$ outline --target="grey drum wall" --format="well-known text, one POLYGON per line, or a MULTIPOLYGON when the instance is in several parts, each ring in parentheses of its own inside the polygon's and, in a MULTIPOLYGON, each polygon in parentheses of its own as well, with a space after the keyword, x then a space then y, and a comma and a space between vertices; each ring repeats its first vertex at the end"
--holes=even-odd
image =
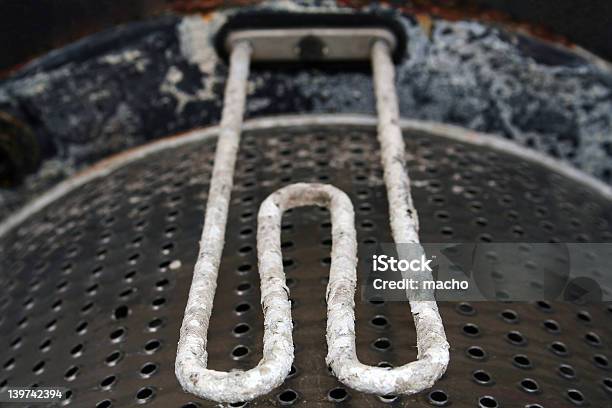
MULTIPOLYGON (((32 166, 22 166, 17 159, 25 152, 5 153, 6 146, 0 139, 0 153, 6 160, 0 178, 13 187, 0 190, 0 213, 4 216, 24 202, 73 172, 108 155, 151 140, 219 121, 222 94, 227 68, 217 56, 211 42, 218 28, 235 9, 211 14, 205 21, 200 15, 170 16, 132 23, 90 36, 35 60, 0 83, 0 111, 9 118, 20 138, 30 142, 32 134, 41 159, 32 166)), ((612 124, 612 73, 599 62, 559 46, 491 24, 470 20, 457 21, 433 20, 430 32, 419 25, 412 15, 396 12, 409 38, 407 56, 397 67, 401 116, 455 124, 500 136, 567 161, 608 182, 611 176, 610 143, 612 124)), ((246 111, 248 118, 276 114, 325 112, 374 113, 369 73, 347 67, 340 69, 311 70, 258 69, 251 75, 249 101, 246 111)))

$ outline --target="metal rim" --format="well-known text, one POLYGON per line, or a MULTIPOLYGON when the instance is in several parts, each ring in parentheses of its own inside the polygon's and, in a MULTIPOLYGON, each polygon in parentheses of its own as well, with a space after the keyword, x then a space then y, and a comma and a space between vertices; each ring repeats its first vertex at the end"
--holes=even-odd
MULTIPOLYGON (((106 176, 123 166, 165 149, 177 147, 213 138, 218 135, 219 127, 214 126, 194 130, 155 141, 123 152, 103 160, 84 170, 73 177, 58 184, 8 217, 0 223, 0 237, 2 237, 29 217, 73 190, 95 179, 106 176)), ((503 139, 495 135, 468 130, 457 126, 425 121, 401 119, 400 124, 403 131, 422 131, 440 137, 473 145, 487 147, 545 167, 590 188, 607 199, 612 200, 612 188, 582 171, 556 159, 503 139)), ((376 127, 377 117, 365 115, 334 115, 318 114, 316 115, 287 115, 262 118, 244 121, 242 131, 267 129, 291 126, 328 125, 333 126, 344 125, 367 126, 376 127)))

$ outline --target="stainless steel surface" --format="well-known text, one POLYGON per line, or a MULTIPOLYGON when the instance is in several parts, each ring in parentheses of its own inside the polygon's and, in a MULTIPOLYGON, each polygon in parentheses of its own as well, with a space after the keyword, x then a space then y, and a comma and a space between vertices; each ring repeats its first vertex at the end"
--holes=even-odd
MULTIPOLYGON (((16 385, 67 386, 73 391, 69 407, 135 406, 168 407, 215 406, 182 392, 173 371, 178 331, 196 255, 214 150, 214 140, 209 139, 156 152, 70 191, 0 238, 3 293, 0 298, 0 386, 16 385)), ((428 406, 446 401, 453 407, 493 406, 514 407, 536 402, 547 408, 574 406, 570 399, 582 398, 592 407, 609 406, 612 392, 609 368, 612 310, 604 304, 579 307, 567 304, 486 303, 465 304, 441 303, 440 308, 451 347, 451 364, 433 391, 409 397, 383 399, 397 406, 428 406)), ((238 159, 225 248, 209 335, 210 367, 221 370, 252 367, 261 357, 262 325, 255 251, 255 214, 260 202, 271 192, 291 182, 324 182, 336 185, 349 195, 356 208, 357 236, 360 241, 391 242, 385 191, 374 125, 343 125, 338 122, 331 125, 320 124, 246 130, 238 159)), ((491 148, 439 137, 429 131, 403 131, 416 206, 420 210, 422 242, 509 241, 611 241, 612 202, 591 188, 539 164, 491 148)), ((329 268, 330 234, 328 213, 317 209, 295 209, 283 218, 282 248, 293 302, 296 352, 295 370, 280 388, 253 402, 251 406, 275 406, 293 401, 303 406, 385 406, 380 398, 345 389, 326 369, 324 289, 329 268)), ((357 353, 364 363, 400 365, 416 357, 414 326, 405 303, 365 304, 356 300, 357 353)))
POLYGON ((380 40, 387 42, 391 50, 395 50, 396 42, 394 35, 389 30, 372 28, 354 28, 350 29, 334 28, 310 28, 308 29, 271 29, 241 30, 229 34, 226 41, 226 48, 229 53, 235 44, 241 41, 248 41, 253 50, 252 60, 257 62, 294 61, 310 60, 319 61, 350 61, 359 60, 366 61, 370 59, 371 48, 375 41, 380 40))

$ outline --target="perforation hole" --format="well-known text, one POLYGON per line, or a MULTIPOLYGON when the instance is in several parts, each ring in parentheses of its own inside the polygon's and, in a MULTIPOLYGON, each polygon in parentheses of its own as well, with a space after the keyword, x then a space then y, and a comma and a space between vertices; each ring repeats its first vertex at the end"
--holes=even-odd
POLYGON ((10 347, 15 349, 19 348, 22 342, 22 341, 21 337, 16 337, 18 338, 13 339, 10 344, 10 347))
POLYGON ((243 336, 247 334, 251 330, 250 326, 246 323, 240 323, 235 326, 233 330, 233 334, 236 336, 243 336))
POLYGON ((78 357, 83 354, 82 353, 83 349, 83 345, 81 344, 77 344, 77 345, 73 347, 70 351, 70 353, 74 358, 78 357))
MULTIPOLYGON (((57 319, 52 319, 52 320, 48 322, 45 326, 46 330, 50 332, 54 331, 56 329, 57 325, 57 319)), ((19 323, 19 326, 22 327, 27 323, 27 318, 23 318, 19 323)))
POLYGON ((585 398, 581 391, 574 389, 571 389, 567 390, 566 395, 569 401, 578 406, 583 405, 585 402, 585 398))
POLYGON ((96 404, 96 408, 108 408, 112 407, 112 403, 110 400, 106 399, 101 401, 96 404))
POLYGON ((105 359, 106 364, 110 366, 114 366, 115 365, 122 359, 123 355, 120 351, 114 351, 108 355, 105 359))
POLYGON ((603 355, 599 354, 598 354, 594 356, 593 357, 593 361, 596 366, 603 369, 608 369, 609 365, 609 362, 607 357, 603 355))
POLYGON ((240 295, 242 295, 250 291, 252 287, 250 283, 248 282, 242 282, 244 283, 240 283, 236 288, 237 293, 240 295))
POLYGON ((550 312, 552 311, 552 307, 549 302, 543 301, 537 301, 536 304, 538 308, 542 311, 546 312, 550 312))
POLYGON ((518 331, 512 331, 506 334, 506 338, 511 344, 516 345, 524 345, 526 344, 526 340, 524 336, 518 331))
POLYGON ((483 385, 489 385, 493 383, 492 379, 490 375, 490 374, 483 370, 477 370, 472 373, 472 377, 474 381, 478 384, 483 385))
POLYGON ((539 391, 540 389, 538 383, 534 380, 530 378, 526 378, 522 380, 521 379, 520 386, 524 392, 528 392, 526 393, 535 393, 539 391))
POLYGON ((143 387, 137 392, 136 397, 139 403, 145 403, 153 399, 154 397, 154 389, 150 387, 143 387))
POLYGON ((233 359, 237 360, 245 358, 249 353, 250 352, 249 348, 243 345, 238 345, 232 350, 231 355, 233 359))
POLYGON ((347 400, 349 396, 348 392, 343 388, 338 387, 333 389, 328 392, 328 399, 333 402, 342 402, 347 400))
POLYGON ((164 323, 162 319, 158 318, 154 318, 148 322, 147 326, 149 330, 150 331, 154 332, 158 330, 162 327, 164 323))
POLYGON ((444 406, 448 404, 449 402, 449 398, 445 391, 441 390, 433 390, 435 391, 431 391, 428 395, 428 401, 431 405, 438 406, 444 406))
POLYGON ((528 369, 532 367, 532 364, 529 358, 525 355, 520 354, 518 355, 513 356, 513 363, 516 367, 524 369, 528 369))
POLYGON ((595 333, 593 332, 589 332, 585 334, 584 338, 587 343, 592 346, 597 347, 601 346, 602 344, 600 337, 595 333))
POLYGON ((560 327, 558 323, 556 321, 552 320, 545 320, 543 323, 544 328, 549 332, 554 334, 558 334, 560 331, 560 327))
POLYGON ((155 285, 158 290, 164 290, 170 283, 168 279, 162 279, 158 281, 157 281, 155 285))
POLYGON ((52 343, 51 339, 47 338, 39 345, 39 349, 43 352, 45 352, 49 351, 50 348, 52 343))
POLYGON ((381 402, 389 404, 396 402, 399 399, 398 396, 394 395, 380 395, 382 396, 378 396, 378 398, 381 402))
POLYGON ((129 313, 129 309, 127 305, 123 305, 116 308, 112 316, 116 319, 114 320, 119 320, 123 319, 127 317, 129 313))
POLYGON ((575 370, 574 369, 571 365, 565 364, 561 364, 558 368, 559 375, 563 377, 568 379, 572 379, 576 378, 575 370))
POLYGON ((63 303, 62 299, 57 299, 51 306, 52 310, 57 312, 58 311, 61 309, 63 303))
POLYGON ((602 385, 606 391, 612 393, 612 378, 607 377, 602 380, 602 385))
POLYGON ((475 315, 476 311, 472 305, 466 302, 462 302, 457 305, 456 310, 461 314, 469 316, 474 315, 475 315))
POLYGON ((140 375, 145 378, 151 377, 153 375, 157 372, 158 368, 159 367, 155 364, 150 362, 143 365, 140 370, 140 375))
POLYGON ((75 329, 76 333, 80 335, 84 334, 87 330, 88 324, 86 321, 83 321, 79 323, 75 329))
POLYGON ((378 315, 374 317, 373 317, 370 322, 373 327, 380 329, 384 329, 388 327, 389 325, 388 321, 386 317, 382 315, 378 315))
POLYGON ((549 345, 549 349, 555 354, 561 356, 567 356, 569 353, 567 347, 564 343, 557 341, 555 341, 549 345))
POLYGON ((76 366, 72 366, 65 372, 64 377, 67 381, 71 381, 75 379, 77 376, 79 372, 79 368, 76 366))
POLYGON ((478 399, 479 408, 495 408, 499 407, 499 405, 497 401, 494 397, 490 396, 483 396, 478 399))
POLYGON ((117 379, 116 378, 116 377, 112 375, 103 379, 100 383, 100 387, 103 389, 110 389, 115 384, 117 379))
POLYGON ((486 358, 486 352, 481 347, 477 346, 471 346, 466 350, 466 354, 472 359, 481 360, 486 358))
POLYGON ((585 323, 590 323, 592 320, 591 314, 586 311, 581 311, 577 313, 577 319, 585 323))
MULTIPOLYGON (((32 367, 32 372, 38 375, 42 373, 44 370, 45 366, 45 362, 44 361, 40 361, 32 367)), ((14 359, 8 366, 11 367, 14 365, 14 359)), ((8 364, 5 364, 5 368, 7 368, 7 365, 8 364)))
POLYGON ((145 344, 144 349, 147 353, 153 353, 157 351, 161 346, 161 342, 160 341, 156 339, 151 339, 153 340, 150 340, 145 344))
POLYGON ((480 335, 480 330, 478 326, 474 324, 470 323, 464 325, 462 329, 464 334, 471 337, 475 337, 480 335))
POLYGON ((287 378, 293 378, 297 375, 298 371, 296 367, 292 364, 289 372, 287 378))
POLYGON ((297 392, 291 389, 288 389, 278 394, 277 399, 280 403, 282 405, 291 405, 297 402, 298 400, 298 396, 297 392))
POLYGON ((378 338, 372 343, 372 347, 376 350, 381 352, 389 350, 391 347, 391 341, 387 338, 378 338))
POLYGON ((160 308, 166 304, 166 299, 163 297, 158 297, 160 298, 155 298, 151 303, 153 308, 155 309, 159 309, 160 308))
POLYGON ((109 337, 112 342, 119 342, 123 340, 125 338, 126 332, 125 328, 120 327, 114 330, 110 333, 109 337))
POLYGON ((517 323, 519 319, 517 314, 514 310, 506 309, 500 313, 500 315, 505 322, 515 324, 513 323, 517 323))
POLYGON ((249 273, 252 269, 252 265, 250 264, 243 264, 239 266, 237 270, 239 274, 245 274, 249 273))
POLYGON ((243 314, 251 310, 251 306, 249 303, 246 302, 240 303, 234 307, 236 308, 234 309, 237 314, 243 314))

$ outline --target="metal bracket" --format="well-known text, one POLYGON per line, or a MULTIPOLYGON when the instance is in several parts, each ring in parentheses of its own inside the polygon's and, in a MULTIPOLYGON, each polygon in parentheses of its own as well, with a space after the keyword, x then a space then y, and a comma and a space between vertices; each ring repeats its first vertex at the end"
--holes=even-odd
POLYGON ((381 28, 308 28, 304 29, 265 29, 243 30, 233 32, 228 35, 225 42, 225 47, 229 55, 238 42, 246 41, 250 44, 252 51, 251 58, 252 62, 307 61, 369 61, 371 57, 371 48, 376 41, 385 41, 392 52, 396 47, 396 40, 394 34, 388 30, 381 28))

